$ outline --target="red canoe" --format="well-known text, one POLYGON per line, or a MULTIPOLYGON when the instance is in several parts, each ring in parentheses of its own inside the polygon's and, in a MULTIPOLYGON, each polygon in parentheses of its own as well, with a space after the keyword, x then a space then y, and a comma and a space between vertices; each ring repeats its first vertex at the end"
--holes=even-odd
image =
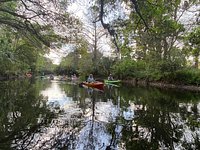
POLYGON ((104 83, 100 82, 96 81, 98 82, 90 82, 92 83, 86 82, 82 82, 82 84, 87 86, 90 87, 94 88, 103 89, 104 83))

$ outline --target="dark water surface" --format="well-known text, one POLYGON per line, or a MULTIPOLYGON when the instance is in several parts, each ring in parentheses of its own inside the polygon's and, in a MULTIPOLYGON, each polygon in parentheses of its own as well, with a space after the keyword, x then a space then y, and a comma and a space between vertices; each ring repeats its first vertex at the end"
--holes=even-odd
POLYGON ((8 81, 0 82, 0 150, 7 150, 11 149, 18 150, 100 150, 153 150, 164 149, 162 150, 175 149, 179 150, 188 149, 200 149, 200 94, 196 93, 167 90, 162 90, 151 88, 129 87, 125 86, 117 87, 111 87, 105 86, 104 92, 92 89, 81 88, 77 84, 43 80, 37 81, 32 81, 26 80, 24 81, 8 81))

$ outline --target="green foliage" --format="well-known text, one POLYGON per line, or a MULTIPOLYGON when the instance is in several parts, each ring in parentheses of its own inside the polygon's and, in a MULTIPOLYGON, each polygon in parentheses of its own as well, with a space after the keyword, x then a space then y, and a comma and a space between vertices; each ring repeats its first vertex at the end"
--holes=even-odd
MULTIPOLYGON (((45 45, 49 47, 50 46, 50 42, 57 40, 58 37, 53 30, 51 19, 52 20, 56 23, 60 22, 59 26, 60 25, 64 22, 64 18, 63 14, 59 13, 54 13, 53 11, 49 11, 50 9, 51 8, 41 7, 41 5, 46 5, 42 1, 39 3, 33 0, 34 1, 22 2, 17 0, 15 1, 2 1, 0 7, 0 23, 2 28, 2 26, 7 27, 9 27, 19 34, 25 38, 26 38, 31 41, 32 44, 35 44, 35 46, 40 46, 40 47, 45 45), (34 6, 35 7, 30 7, 30 6, 34 6)), ((67 18, 68 20, 68 17, 64 17, 67 18)))
POLYGON ((0 140, 0 149, 17 149, 16 147, 14 148, 11 143, 17 137, 23 139, 28 139, 30 133, 35 133, 39 131, 50 123, 54 115, 49 109, 46 101, 47 99, 41 96, 41 90, 46 89, 44 88, 48 86, 44 82, 34 83, 29 80, 7 81, 1 83, 0 90, 0 106, 1 104, 0 113, 0 135, 1 133, 0 140), (47 120, 42 122, 38 122, 38 118, 45 120, 47 120))
POLYGON ((135 77, 139 77, 141 78, 145 77, 145 63, 143 61, 139 61, 137 62, 133 60, 129 59, 125 59, 123 60, 118 62, 112 67, 113 69, 113 74, 114 74, 120 78, 126 79, 135 77))
POLYGON ((168 83, 184 85, 199 85, 200 83, 200 70, 193 68, 185 68, 172 72, 163 72, 165 73, 154 72, 152 71, 149 77, 150 80, 155 80, 153 81, 157 80, 168 83))
POLYGON ((199 85, 200 83, 200 70, 198 69, 193 68, 191 69, 185 69, 178 71, 174 74, 173 80, 176 82, 183 83, 181 84, 195 85, 199 85))
POLYGON ((0 30, 1 33, 0 38, 0 74, 7 74, 13 71, 14 66, 13 66, 15 59, 14 54, 15 56, 14 52, 12 40, 13 36, 10 33, 3 30, 0 30))
POLYGON ((189 34, 185 36, 184 41, 185 43, 184 48, 188 55, 189 56, 190 56, 194 57, 195 65, 196 68, 198 68, 199 59, 200 51, 200 27, 196 27, 198 28, 193 29, 189 34))
POLYGON ((100 60, 99 64, 98 65, 98 73, 103 76, 107 75, 105 76, 107 76, 112 72, 112 68, 111 68, 115 63, 116 61, 113 59, 106 57, 102 57, 100 60))
POLYGON ((79 66, 79 70, 78 70, 80 74, 84 77, 89 74, 92 73, 93 73, 93 66, 92 59, 91 55, 87 53, 88 54, 83 55, 80 60, 79 63, 80 61, 79 66))
POLYGON ((15 75, 22 75, 26 72, 31 71, 32 73, 36 72, 37 68, 37 63, 39 56, 43 54, 44 53, 44 49, 40 49, 40 47, 36 47, 28 40, 21 37, 20 36, 20 35, 13 31, 8 28, 1 28, 0 31, 1 32, 0 39, 0 75, 6 76, 15 75))
POLYGON ((35 4, 34 7, 29 8, 27 3, 20 4, 19 5, 20 1, 7 1, 1 3, 0 10, 0 25, 1 23, 0 32, 0 76, 21 75, 29 71, 33 73, 37 71, 40 65, 37 63, 39 55, 43 55, 47 48, 45 45, 49 46, 50 42, 55 42, 59 40, 59 36, 54 33, 52 25, 47 23, 42 25, 35 21, 31 21, 31 19, 42 14, 47 15, 44 11, 48 11, 40 9, 38 14, 37 9, 38 4, 33 1, 29 2, 35 4), (22 13, 18 14, 18 7, 24 7, 29 11, 33 13, 31 17, 27 15, 23 15, 22 13), (34 13, 37 14, 38 15, 34 15, 34 13))
POLYGON ((56 65, 52 63, 53 62, 49 59, 41 55, 38 55, 36 63, 36 73, 39 75, 44 75, 53 73, 55 71, 56 65))
POLYGON ((160 81, 170 83, 180 84, 189 85, 199 85, 200 83, 200 71, 199 69, 191 68, 187 68, 183 67, 177 62, 158 61, 151 64, 147 64, 143 61, 136 61, 128 59, 125 59, 121 61, 116 63, 113 67, 113 74, 114 74, 120 78, 124 79, 135 78, 143 79, 147 78, 151 81, 160 81))
POLYGON ((193 46, 198 47, 200 47, 200 27, 198 27, 194 29, 188 36, 189 43, 193 46))
POLYGON ((185 61, 180 58, 182 57, 177 57, 177 60, 176 58, 173 60, 157 60, 159 59, 150 62, 147 64, 146 69, 148 73, 148 76, 147 77, 151 80, 166 80, 166 75, 172 74, 178 70, 182 69, 185 65, 185 61))
POLYGON ((120 48, 122 56, 130 59, 123 60, 113 67, 114 71, 119 77, 124 78, 147 78, 151 80, 165 80, 166 76, 173 76, 173 73, 185 67, 186 63, 186 56, 187 54, 184 49, 177 48, 176 43, 180 38, 181 34, 185 30, 183 25, 177 21, 177 15, 178 11, 181 1, 177 0, 172 2, 159 0, 161 1, 152 0, 147 2, 145 1, 138 1, 137 3, 139 7, 140 15, 134 11, 132 11, 128 19, 124 22, 125 26, 119 28, 118 32, 123 39, 123 43, 120 48), (136 48, 131 47, 132 39, 136 42, 136 48), (131 60, 131 56, 135 61, 131 60), (144 20, 144 21, 141 20, 141 16, 144 20), (144 23, 145 20, 146 25, 144 23), (147 29, 148 24, 148 31, 147 29))
POLYGON ((76 69, 71 66, 62 66, 58 65, 60 66, 56 66, 54 70, 56 74, 63 75, 68 75, 69 76, 73 74, 77 74, 77 70, 74 70, 76 69))
POLYGON ((118 62, 112 67, 113 71, 113 75, 114 74, 120 78, 124 79, 135 78, 144 79, 148 78, 151 81, 163 81, 173 83, 173 82, 180 83, 182 82, 188 84, 188 83, 193 84, 191 83, 196 84, 197 81, 198 83, 198 73, 193 73, 189 71, 189 72, 191 76, 188 76, 187 73, 183 72, 182 69, 184 68, 184 64, 178 59, 174 61, 158 61, 160 60, 154 61, 149 62, 151 63, 145 63, 147 62, 141 60, 139 61, 135 61, 131 59, 122 59, 124 60, 118 62), (190 78, 187 80, 191 80, 193 81, 188 81, 185 79, 190 78), (179 79, 179 76, 186 76, 184 77, 180 77, 179 79), (193 76, 193 78, 190 77, 193 76), (181 73, 180 71, 181 69, 181 73))
POLYGON ((185 47, 189 52, 192 56, 197 57, 199 56, 200 52, 199 47, 200 49, 200 27, 196 27, 198 28, 193 29, 193 31, 188 34, 185 38, 185 47))
POLYGON ((63 74, 67 75, 71 75, 75 73, 78 74, 79 74, 82 76, 88 75, 88 73, 92 73, 93 69, 93 65, 92 61, 93 55, 87 52, 88 48, 88 44, 86 40, 87 39, 85 39, 81 37, 77 37, 75 48, 74 46, 73 49, 69 50, 71 51, 68 55, 63 58, 62 59, 61 63, 56 68, 56 73, 59 74, 63 75, 63 74))

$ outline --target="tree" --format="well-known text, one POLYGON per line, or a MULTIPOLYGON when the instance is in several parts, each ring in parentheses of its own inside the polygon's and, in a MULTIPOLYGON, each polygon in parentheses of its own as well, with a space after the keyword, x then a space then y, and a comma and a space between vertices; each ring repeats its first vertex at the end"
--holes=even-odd
POLYGON ((70 28, 69 24, 74 24, 78 23, 76 19, 71 17, 65 10, 69 3, 70 2, 68 2, 64 0, 55 1, 47 0, 49 1, 35 0, 10 0, 6 1, 2 0, 4 1, 0 1, 0 24, 3 26, 9 26, 26 37, 30 40, 36 42, 41 42, 47 46, 50 46, 50 42, 48 37, 47 39, 47 34, 49 37, 49 32, 46 31, 50 28, 49 27, 53 28, 58 31, 64 28, 66 28, 64 29, 70 28), (55 28, 57 24, 60 27, 55 28))
POLYGON ((52 63, 52 61, 48 58, 45 57, 41 54, 40 53, 37 57, 36 65, 35 70, 36 73, 43 76, 44 75, 53 73, 55 68, 56 68, 56 65, 52 63))
POLYGON ((80 28, 82 29, 79 34, 74 37, 76 37, 73 44, 73 48, 71 50, 72 52, 65 57, 61 63, 62 66, 68 64, 67 66, 71 66, 76 70, 77 70, 84 76, 88 74, 88 71, 95 74, 98 74, 100 66, 100 58, 102 57, 102 53, 100 52, 104 43, 103 42, 103 37, 106 37, 106 33, 99 23, 96 22, 96 18, 98 14, 98 8, 92 5, 93 6, 86 6, 88 9, 87 13, 82 14, 84 15, 86 19, 81 23, 80 28), (85 63, 86 64, 88 65, 86 67, 85 63))
POLYGON ((4 1, 0 1, 0 28, 2 31, 2 36, 0 52, 0 61, 3 66, 2 66, 0 71, 2 75, 13 73, 14 74, 20 74, 24 72, 29 71, 35 72, 37 69, 37 62, 39 55, 42 55, 50 49, 48 47, 54 48, 61 45, 65 42, 69 42, 65 35, 61 34, 61 30, 66 32, 66 34, 72 32, 73 27, 73 34, 79 31, 78 29, 74 30, 79 24, 78 20, 70 16, 66 9, 69 3, 64 0, 55 1, 29 0, 10 0, 6 1, 2 0, 4 1))
MULTIPOLYGON (((162 0, 160 1, 137 1, 137 7, 142 17, 136 12, 136 4, 135 7, 129 6, 130 14, 126 20, 118 18, 109 25, 115 27, 115 33, 119 36, 118 40, 118 44, 120 51, 124 51, 125 56, 128 56, 127 53, 131 53, 134 59, 144 59, 147 63, 151 65, 150 68, 155 68, 159 70, 165 70, 171 66, 176 66, 169 69, 170 73, 184 65, 185 60, 185 56, 182 50, 178 46, 181 41, 180 39, 185 30, 184 25, 183 27, 183 22, 180 22, 180 19, 186 10, 182 10, 181 1, 175 1, 171 3, 165 3, 167 2, 162 0), (125 41, 120 46, 120 40, 125 41), (157 62, 161 62, 156 68, 157 62), (134 41, 137 41, 135 46, 134 41)), ((195 6, 195 1, 190 1, 190 7, 195 6)))
POLYGON ((1 65, 0 74, 4 76, 7 75, 7 76, 12 75, 21 75, 25 73, 31 71, 29 72, 35 73, 37 69, 38 62, 40 62, 38 58, 46 52, 46 49, 40 49, 40 47, 37 47, 30 42, 31 41, 26 38, 22 38, 18 33, 13 31, 8 27, 6 28, 1 28, 0 30, 1 34, 0 39, 0 46, 1 44, 0 51, 0 63, 1 65))
POLYGON ((101 52, 103 48, 102 48, 105 42, 106 35, 107 33, 102 27, 100 23, 96 21, 98 14, 98 12, 99 8, 95 5, 90 5, 92 6, 88 6, 88 10, 86 14, 83 15, 85 15, 87 19, 87 23, 84 25, 83 26, 83 32, 82 32, 86 39, 88 44, 88 52, 91 53, 93 70, 92 71, 92 72, 97 74, 99 69, 99 65, 100 59, 102 56, 102 52, 101 52))
POLYGON ((195 61, 193 62, 195 62, 194 67, 198 69, 199 62, 200 50, 200 27, 198 27, 192 30, 186 38, 186 48, 190 50, 192 55, 193 56, 195 61))

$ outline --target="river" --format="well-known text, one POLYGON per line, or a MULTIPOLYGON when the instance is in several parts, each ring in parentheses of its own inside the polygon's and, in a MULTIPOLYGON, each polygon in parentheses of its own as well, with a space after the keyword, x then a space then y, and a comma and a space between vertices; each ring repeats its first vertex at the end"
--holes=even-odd
POLYGON ((148 149, 157 150, 175 149, 179 150, 186 149, 200 149, 200 93, 171 90, 162 90, 154 88, 134 87, 125 85, 113 86, 106 86, 101 90, 80 87, 77 83, 71 82, 63 82, 44 80, 17 80, 15 81, 4 81, 0 82, 0 150, 7 150, 11 149, 18 150, 65 150, 144 150, 148 149))

